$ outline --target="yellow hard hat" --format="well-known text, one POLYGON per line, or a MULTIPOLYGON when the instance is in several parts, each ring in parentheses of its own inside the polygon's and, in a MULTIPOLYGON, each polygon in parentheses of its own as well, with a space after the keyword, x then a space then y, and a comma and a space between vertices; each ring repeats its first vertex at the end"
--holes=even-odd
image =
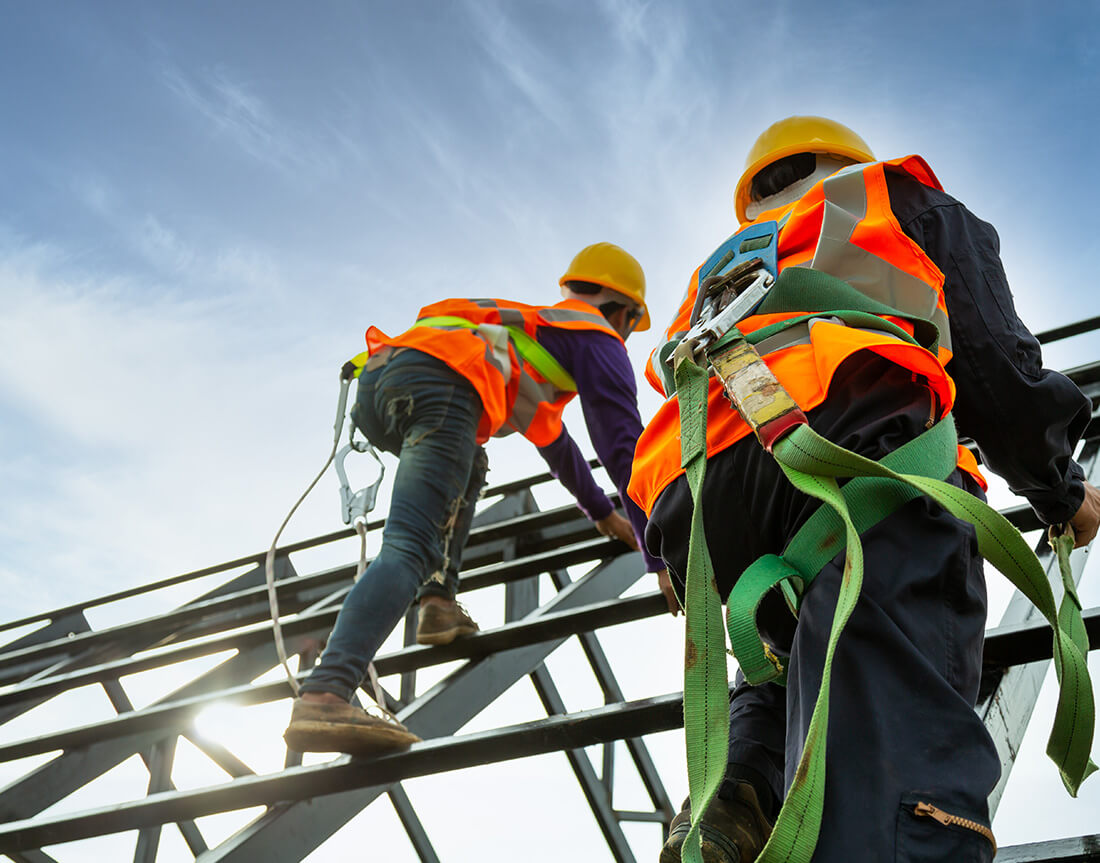
POLYGON ((645 300, 645 278, 643 270, 636 259, 620 247, 608 242, 600 242, 585 247, 573 259, 564 275, 559 279, 559 285, 563 286, 570 281, 582 281, 597 284, 623 295, 637 304, 642 309, 642 317, 634 331, 644 331, 650 327, 650 319, 645 300))
POLYGON ((746 159, 746 166, 735 191, 735 206, 738 219, 743 223, 747 221, 746 211, 751 199, 752 180, 761 170, 783 158, 800 153, 826 153, 852 159, 857 163, 874 161, 874 157, 865 141, 847 126, 823 117, 813 116, 792 116, 774 123, 757 138, 746 159))

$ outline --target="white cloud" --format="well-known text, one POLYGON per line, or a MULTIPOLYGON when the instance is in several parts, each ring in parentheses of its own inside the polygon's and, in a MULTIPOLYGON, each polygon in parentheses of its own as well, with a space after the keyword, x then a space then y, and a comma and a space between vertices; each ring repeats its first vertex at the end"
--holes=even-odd
POLYGON ((269 105, 245 82, 235 77, 230 69, 224 66, 205 68, 190 74, 169 63, 162 63, 160 70, 161 78, 169 90, 206 121, 216 137, 223 137, 252 159, 280 172, 287 179, 305 181, 310 177, 330 176, 339 169, 327 146, 312 134, 303 132, 276 115, 269 105))

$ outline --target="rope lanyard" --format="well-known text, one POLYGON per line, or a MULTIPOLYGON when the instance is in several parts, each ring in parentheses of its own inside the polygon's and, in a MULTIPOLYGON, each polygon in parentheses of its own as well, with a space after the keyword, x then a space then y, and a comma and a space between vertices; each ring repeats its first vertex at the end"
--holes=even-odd
MULTIPOLYGON (((295 513, 337 458, 337 451, 345 420, 345 410, 351 380, 358 379, 368 357, 368 352, 363 352, 347 362, 341 370, 340 379, 341 384, 335 423, 333 444, 324 465, 294 504, 280 525, 265 556, 265 581, 271 619, 273 640, 277 655, 294 697, 300 696, 300 683, 291 669, 281 624, 275 570, 275 561, 279 539, 295 513)), ((373 509, 377 491, 385 472, 381 461, 369 442, 363 444, 350 439, 337 464, 341 482, 341 502, 345 517, 345 523, 352 522, 360 540, 359 559, 353 582, 358 582, 366 568, 366 514, 373 509), (346 488, 347 480, 342 468, 342 456, 352 449, 360 452, 369 451, 378 463, 381 472, 376 482, 354 495, 346 488)), ((367 666, 367 674, 378 709, 389 719, 398 721, 397 717, 386 707, 387 701, 373 662, 367 666)))
MULTIPOLYGON (((952 515, 975 526, 980 552, 1035 605, 1051 625, 1059 698, 1047 750, 1071 796, 1096 768, 1090 758, 1094 719, 1093 695, 1086 662, 1088 643, 1069 567, 1062 565, 1064 596, 1058 609, 1040 562, 1017 530, 1001 514, 970 494, 944 481, 955 465, 945 465, 943 453, 954 437, 954 425, 942 420, 935 435, 925 435, 878 463, 829 442, 803 422, 769 437, 762 433, 764 427, 789 415, 776 410, 774 388, 762 399, 764 377, 779 385, 758 355, 728 378, 721 370, 730 366, 720 354, 755 352, 736 329, 708 354, 738 408, 797 489, 825 504, 792 540, 782 556, 769 555, 753 564, 742 577, 762 592, 785 580, 804 587, 843 546, 847 556, 826 652, 820 687, 797 772, 758 863, 809 863, 817 841, 823 808, 831 669, 837 643, 859 597, 863 579, 863 555, 859 534, 917 495, 928 495, 952 515), (730 381, 736 374, 755 381, 756 388, 740 399, 730 381), (841 492, 837 479, 853 478, 841 492)), ((683 852, 684 863, 702 863, 699 822, 724 777, 728 747, 728 708, 724 634, 719 624, 721 604, 703 531, 702 490, 705 474, 708 373, 689 350, 681 352, 674 372, 680 403, 683 462, 693 502, 687 569, 684 709, 692 824, 683 852)), ((752 683, 783 678, 782 664, 764 644, 745 635, 759 600, 746 586, 728 605, 733 654, 752 683)))

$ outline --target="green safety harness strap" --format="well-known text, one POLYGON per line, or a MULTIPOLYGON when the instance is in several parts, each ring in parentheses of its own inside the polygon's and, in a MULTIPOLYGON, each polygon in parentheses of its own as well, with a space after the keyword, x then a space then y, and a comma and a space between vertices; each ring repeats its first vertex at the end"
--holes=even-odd
MULTIPOLYGON (((762 640, 756 627, 755 612, 768 589, 789 580, 792 611, 796 612, 797 598, 817 573, 845 547, 846 526, 841 516, 831 507, 819 507, 789 542, 782 555, 764 555, 752 563, 737 580, 727 600, 727 623, 732 651, 748 682, 754 685, 772 680, 783 683, 787 672, 780 660, 762 640)), ((901 474, 915 474, 944 480, 956 469, 957 439, 953 418, 949 415, 926 432, 885 456, 879 463, 901 474)), ((921 494, 914 486, 879 477, 861 476, 845 484, 840 491, 858 535, 921 494)))
MULTIPOLYGON (((823 806, 831 667, 838 640, 861 592, 864 559, 859 534, 917 495, 926 494, 955 516, 974 525, 981 553, 1032 601, 1052 626, 1054 663, 1060 688, 1054 723, 1047 749, 1071 795, 1096 767, 1089 758, 1094 724, 1093 695, 1086 662, 1088 643, 1071 575, 1063 565, 1064 597, 1058 609, 1040 562, 1016 529, 997 511, 943 479, 955 466, 944 458, 955 429, 946 420, 879 463, 828 442, 803 422, 770 441, 760 432, 774 419, 748 400, 748 409, 733 392, 735 404, 795 487, 825 504, 792 540, 783 554, 758 561, 741 577, 761 591, 789 579, 807 586, 823 565, 839 552, 842 526, 846 553, 844 572, 825 655, 821 686, 796 774, 769 840, 758 859, 762 863, 808 863, 816 846, 823 806), (836 480, 852 477, 843 494, 836 480)), ((693 502, 685 594, 685 727, 693 822, 683 850, 684 863, 702 863, 698 823, 724 778, 728 746, 728 686, 725 663, 725 638, 720 626, 721 604, 703 531, 702 488, 705 474, 708 373, 688 350, 679 352, 674 374, 680 403, 682 458, 693 502)), ((745 649, 744 618, 753 616, 760 597, 747 589, 730 606, 731 638, 757 679, 782 679, 782 664, 757 638, 755 649, 745 649)), ((753 351, 734 328, 707 356, 721 371, 725 359, 718 354, 753 351)), ((721 375, 728 391, 737 389, 728 383, 745 368, 735 368, 734 376, 721 375)), ((758 371, 770 375, 757 354, 758 371)), ((748 368, 752 360, 737 360, 748 368)))
MULTIPOLYGON (((494 324, 489 326, 500 327, 506 331, 519 356, 536 370, 546 380, 559 390, 567 392, 577 392, 577 387, 573 378, 548 351, 520 327, 494 324)), ((417 320, 414 327, 458 327, 477 331, 481 325, 458 316, 432 316, 417 320)))
POLYGON ((729 708, 724 629, 721 617, 721 604, 706 543, 703 524, 702 492, 706 467, 706 424, 708 373, 694 361, 677 362, 675 374, 680 410, 682 462, 692 496, 692 514, 689 537, 685 606, 684 718, 692 824, 683 846, 681 859, 686 863, 702 863, 700 816, 710 804, 724 777, 728 756, 729 708))

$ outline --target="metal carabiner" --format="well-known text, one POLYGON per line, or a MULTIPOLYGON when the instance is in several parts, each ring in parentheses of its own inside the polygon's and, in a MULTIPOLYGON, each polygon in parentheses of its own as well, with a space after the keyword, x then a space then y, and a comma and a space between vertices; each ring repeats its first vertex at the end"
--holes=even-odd
POLYGON ((368 441, 349 440, 349 443, 339 450, 334 459, 335 468, 340 481, 341 516, 345 524, 354 524, 359 520, 365 521, 367 515, 375 506, 378 491, 385 475, 385 467, 374 448, 368 441), (344 460, 351 451, 360 452, 369 452, 379 465, 379 475, 375 482, 353 494, 344 467, 344 460))
POLYGON ((351 377, 341 373, 341 387, 334 430, 334 445, 338 445, 341 433, 346 420, 349 426, 348 443, 334 455, 334 464, 340 483, 341 516, 345 524, 354 524, 359 521, 365 522, 367 513, 373 510, 376 502, 377 494, 385 475, 385 467, 373 445, 366 439, 359 441, 355 440, 356 425, 345 416, 348 393, 351 377), (344 465, 347 455, 353 451, 361 453, 368 452, 375 460, 379 467, 379 475, 375 482, 356 492, 352 492, 344 465))

